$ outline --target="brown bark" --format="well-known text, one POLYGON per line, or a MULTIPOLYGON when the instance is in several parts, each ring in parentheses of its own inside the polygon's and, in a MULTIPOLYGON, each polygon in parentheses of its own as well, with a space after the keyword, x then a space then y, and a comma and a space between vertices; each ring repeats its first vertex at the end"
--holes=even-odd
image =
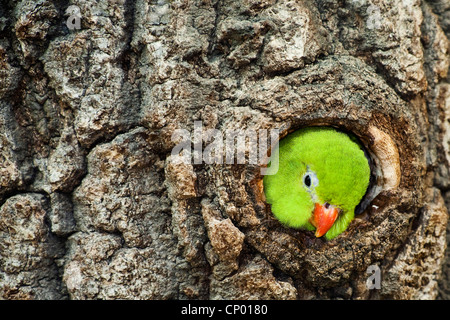
POLYGON ((450 1, 405 0, 320 0, 290 1, 258 0, 215 0, 33 1, 0 1, 0 296, 5 299, 336 299, 447 299, 450 293, 446 230, 449 204, 450 118, 448 72, 449 63, 450 1), (202 121, 203 130, 280 130, 281 137, 304 126, 329 125, 354 133, 363 142, 373 161, 373 179, 364 210, 343 234, 330 241, 315 238, 311 232, 286 228, 275 219, 264 199, 259 164, 173 164, 171 153, 177 142, 171 138, 177 128, 194 132, 194 121, 202 121), (381 289, 368 289, 368 267, 377 265, 381 271, 381 289), (78 6, 82 28, 69 30, 67 6, 78 6))

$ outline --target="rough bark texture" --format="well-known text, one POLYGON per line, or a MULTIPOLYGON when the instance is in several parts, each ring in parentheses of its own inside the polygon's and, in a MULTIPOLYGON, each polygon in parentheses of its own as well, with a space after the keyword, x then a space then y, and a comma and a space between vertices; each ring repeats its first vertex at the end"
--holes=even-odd
POLYGON ((346 299, 447 299, 450 295, 450 256, 445 250, 449 235, 446 229, 450 195, 450 87, 447 75, 449 65, 450 5, 449 0, 309 0, 299 1, 253 0, 147 0, 85 1, 39 0, 1 1, 0 12, 0 297, 4 299, 346 299), (377 160, 380 192, 346 232, 331 241, 318 240, 309 232, 282 227, 273 217, 262 190, 258 165, 180 164, 171 163, 174 129, 193 131, 195 121, 202 121, 204 129, 281 129, 281 137, 301 127, 322 124, 353 132, 371 153, 398 152, 400 169, 398 182, 391 186, 382 156, 377 160), (376 264, 381 270, 381 289, 368 290, 366 268, 376 264), (69 16, 65 11, 71 4, 80 8, 81 29, 69 30, 66 23, 69 16), (392 150, 383 150, 378 134, 391 142, 392 150))

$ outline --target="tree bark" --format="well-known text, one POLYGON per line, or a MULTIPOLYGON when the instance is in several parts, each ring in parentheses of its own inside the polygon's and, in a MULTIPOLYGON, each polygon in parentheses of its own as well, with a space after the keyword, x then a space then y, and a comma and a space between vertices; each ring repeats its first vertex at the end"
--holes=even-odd
POLYGON ((448 210, 450 203, 450 86, 448 81, 450 18, 449 0, 321 0, 287 1, 263 0, 227 0, 3 1, 0 8, 0 297, 4 299, 437 299, 447 299, 450 294, 450 255, 446 253, 448 210), (304 126, 325 125, 354 133, 361 141, 373 161, 372 182, 362 211, 346 231, 331 241, 315 238, 311 232, 284 227, 273 217, 262 187, 261 164, 173 163, 173 151, 178 142, 172 137, 178 128, 194 134, 194 121, 201 121, 203 131, 214 128, 224 135, 227 130, 280 130, 280 138, 304 126), (367 282, 374 267, 380 271, 380 289, 372 288, 367 282))

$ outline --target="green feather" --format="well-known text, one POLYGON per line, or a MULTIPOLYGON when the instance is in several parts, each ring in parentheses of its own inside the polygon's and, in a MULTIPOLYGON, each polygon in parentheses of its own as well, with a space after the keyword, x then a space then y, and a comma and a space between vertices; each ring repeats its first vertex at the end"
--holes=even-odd
POLYGON ((322 204, 327 202, 340 208, 342 212, 325 236, 328 239, 332 239, 347 229, 354 216, 354 211, 364 195, 369 184, 370 174, 370 169, 368 161, 361 147, 353 137, 329 127, 308 127, 295 132, 280 141, 278 146, 279 164, 277 173, 273 175, 266 175, 263 180, 266 199, 271 206, 271 210, 277 219, 286 226, 314 230, 309 221, 313 211, 315 201, 322 204), (306 187, 303 180, 306 171, 315 173, 318 180, 318 185, 311 189, 306 187))

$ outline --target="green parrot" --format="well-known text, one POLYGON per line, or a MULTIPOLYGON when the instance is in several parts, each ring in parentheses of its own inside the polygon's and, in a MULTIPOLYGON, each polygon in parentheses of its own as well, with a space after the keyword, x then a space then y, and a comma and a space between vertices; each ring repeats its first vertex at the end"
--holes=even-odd
POLYGON ((331 127, 308 127, 296 131, 282 139, 278 145, 278 171, 274 174, 265 175, 263 181, 265 196, 275 217, 283 224, 289 227, 306 229, 311 231, 315 230, 315 237, 325 236, 326 240, 331 240, 346 230, 350 222, 354 219, 355 209, 365 194, 369 185, 370 175, 370 168, 368 160, 360 144, 352 137, 331 127))

